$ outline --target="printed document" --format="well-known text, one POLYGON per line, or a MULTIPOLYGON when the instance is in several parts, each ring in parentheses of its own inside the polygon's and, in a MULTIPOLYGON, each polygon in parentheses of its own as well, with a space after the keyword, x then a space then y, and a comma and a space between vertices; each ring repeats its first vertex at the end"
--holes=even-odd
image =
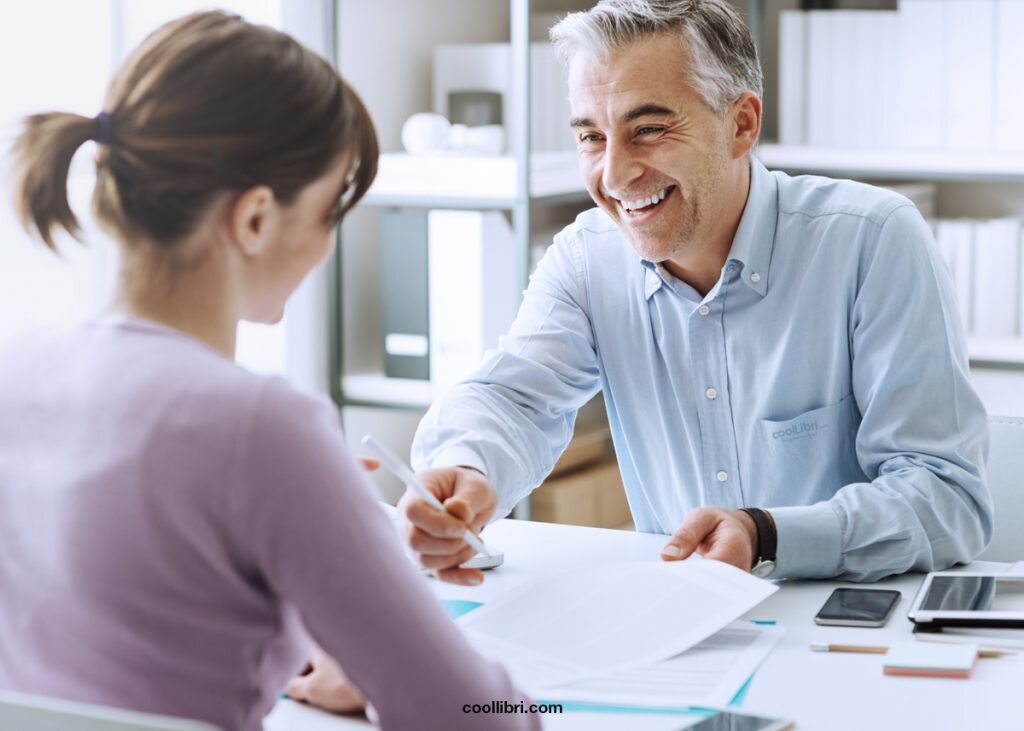
POLYGON ((457 620, 483 654, 499 658, 528 693, 536 690, 543 675, 544 687, 650 666, 677 655, 706 639, 774 593, 779 587, 722 562, 692 558, 684 561, 614 562, 554 574, 525 585, 500 600, 490 602, 457 620))

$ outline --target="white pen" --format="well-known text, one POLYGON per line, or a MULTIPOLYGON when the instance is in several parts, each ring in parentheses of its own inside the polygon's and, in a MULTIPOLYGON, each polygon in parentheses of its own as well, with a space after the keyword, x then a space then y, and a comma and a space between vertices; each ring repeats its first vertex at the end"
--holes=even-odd
MULTIPOLYGON (((447 513, 442 503, 419 482, 410 468, 400 458, 370 435, 366 434, 361 441, 364 446, 368 448, 384 467, 390 471, 408 487, 431 506, 443 513, 447 513)), ((479 537, 467 529, 464 534, 464 540, 480 554, 486 556, 491 556, 490 552, 479 537)))

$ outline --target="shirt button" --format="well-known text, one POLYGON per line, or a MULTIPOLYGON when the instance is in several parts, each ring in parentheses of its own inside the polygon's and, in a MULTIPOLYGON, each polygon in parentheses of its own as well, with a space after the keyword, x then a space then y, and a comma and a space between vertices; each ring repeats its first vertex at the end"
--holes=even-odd
POLYGON ((706 390, 705 394, 708 399, 713 400, 717 398, 718 394, 717 390, 715 388, 711 387, 706 390))
POLYGON ((716 473, 716 479, 720 482, 725 482, 728 478, 728 474, 725 470, 721 470, 716 473))
POLYGON ((710 312, 709 306, 705 305, 701 305, 698 309, 699 314, 702 316, 707 316, 710 312))
POLYGON ((761 277, 759 273, 755 272, 753 273, 752 273, 750 277, 750 281, 754 283, 758 283, 760 281, 761 277))

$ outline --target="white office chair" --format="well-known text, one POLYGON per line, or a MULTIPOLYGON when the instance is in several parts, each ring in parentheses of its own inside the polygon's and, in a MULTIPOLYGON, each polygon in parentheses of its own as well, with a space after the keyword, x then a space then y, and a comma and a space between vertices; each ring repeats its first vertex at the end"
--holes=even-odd
POLYGON ((1024 418, 991 416, 989 420, 991 441, 987 465, 988 483, 994 504, 994 530, 993 541, 977 559, 995 561, 1011 561, 1024 560, 1024 418))
POLYGON ((219 731, 216 727, 206 723, 98 706, 12 692, 0 691, 0 729, 15 731, 219 731))

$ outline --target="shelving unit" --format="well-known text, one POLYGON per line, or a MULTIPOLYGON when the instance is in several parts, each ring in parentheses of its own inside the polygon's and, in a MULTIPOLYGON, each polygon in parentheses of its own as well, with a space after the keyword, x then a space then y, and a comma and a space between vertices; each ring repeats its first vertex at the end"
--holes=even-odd
MULTIPOLYGON (((769 168, 796 174, 813 174, 870 181, 932 182, 938 184, 938 213, 941 218, 991 218, 1007 216, 1024 216, 1024 154, 1000 152, 958 152, 943 150, 914 150, 895 147, 874 149, 775 144, 769 139, 759 144, 755 154, 769 168)), ((1024 371, 1024 335, 998 339, 969 336, 967 345, 972 371, 997 369, 1007 374, 1012 371, 1024 371)), ((766 5, 763 0, 748 0, 749 7, 764 15, 760 48, 770 47, 768 57, 762 52, 762 61, 767 82, 779 69, 778 60, 773 54, 779 50, 776 42, 780 12, 787 7, 766 5)), ((783 99, 769 99, 766 108, 778 110, 783 108, 783 99)), ((844 0, 839 4, 846 9, 859 7, 853 0, 844 0)), ((774 133, 772 120, 767 120, 770 135, 774 133)), ((872 3, 871 8, 884 9, 880 3, 872 3)), ((883 7, 895 11, 896 3, 883 7)), ((788 9, 796 9, 796 2, 788 4, 788 9)))
POLYGON ((921 151, 896 149, 867 150, 855 148, 829 148, 761 143, 755 153, 767 167, 791 172, 810 173, 836 177, 883 179, 925 179, 935 181, 956 181, 1024 183, 1024 156, 1001 153, 968 153, 921 151))
MULTIPOLYGON (((575 153, 531 153, 530 63, 531 12, 571 11, 590 5, 580 0, 436 0, 429 13, 417 0, 399 0, 388 11, 352 0, 337 0, 341 22, 339 69, 365 99, 377 124, 383 150, 375 183, 344 227, 334 272, 335 286, 330 305, 333 319, 330 370, 333 395, 352 440, 371 428, 391 433, 394 446, 402 450, 420 418, 438 393, 434 383, 385 376, 378 272, 388 266, 374 250, 380 213, 384 209, 448 209, 504 212, 510 217, 516 245, 516 279, 522 292, 528 283, 532 226, 538 206, 585 205, 589 199, 579 175, 575 153), (510 44, 512 60, 511 92, 505 107, 505 124, 511 135, 506 156, 479 156, 447 154, 413 156, 398 151, 398 131, 409 114, 429 110, 429 74, 423 64, 436 44, 455 42, 490 43, 503 40, 510 44), (349 47, 363 45, 365 58, 345 64, 345 28, 375 29, 395 13, 406 19, 396 32, 406 34, 385 44, 367 35, 377 30, 349 31, 349 47), (419 72, 419 85, 410 84, 400 70, 403 66, 409 75, 419 72), (379 417, 381 425, 365 426, 379 417), (352 429, 349 420, 361 419, 352 429), (419 21, 408 16, 420 13, 419 21)), ((519 505, 516 517, 529 517, 529 505, 519 505)))

